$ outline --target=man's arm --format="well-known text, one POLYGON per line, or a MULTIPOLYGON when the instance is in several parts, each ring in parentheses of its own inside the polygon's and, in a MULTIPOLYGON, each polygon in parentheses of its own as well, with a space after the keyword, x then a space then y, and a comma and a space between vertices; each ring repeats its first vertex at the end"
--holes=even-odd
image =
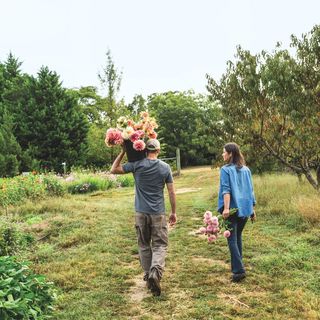
POLYGON ((176 211, 176 196, 174 187, 174 183, 172 182, 173 183, 168 183, 166 184, 169 196, 171 207, 171 214, 169 217, 169 221, 170 225, 174 225, 175 224, 177 220, 176 211))
POLYGON ((111 173, 114 174, 123 174, 125 173, 121 164, 121 162, 125 154, 125 152, 123 149, 114 161, 111 169, 111 173))

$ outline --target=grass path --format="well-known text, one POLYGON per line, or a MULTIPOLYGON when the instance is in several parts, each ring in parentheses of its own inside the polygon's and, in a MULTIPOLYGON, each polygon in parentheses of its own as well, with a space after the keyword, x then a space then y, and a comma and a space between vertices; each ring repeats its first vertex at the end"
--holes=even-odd
MULTIPOLYGON (((217 195, 218 171, 205 167, 182 171, 182 176, 175 180, 176 184, 178 205, 178 223, 170 232, 170 245, 166 262, 167 264, 162 284, 164 294, 158 298, 152 297, 145 288, 138 259, 133 212, 133 202, 134 192, 132 188, 125 188, 83 196, 72 196, 61 199, 52 199, 24 208, 26 215, 31 210, 40 214, 43 221, 31 227, 38 237, 43 237, 38 246, 31 256, 37 271, 44 274, 62 289, 54 319, 100 320, 105 319, 268 319, 320 319, 319 281, 320 261, 320 246, 319 229, 300 230, 285 223, 277 216, 269 216, 263 206, 257 209, 258 220, 255 224, 247 223, 244 234, 244 261, 247 268, 248 276, 242 284, 230 283, 229 256, 226 240, 222 238, 214 245, 208 245, 203 237, 193 234, 202 224, 202 215, 205 210, 215 208, 217 195)), ((263 192, 258 185, 257 196, 259 203, 259 194, 263 192)))

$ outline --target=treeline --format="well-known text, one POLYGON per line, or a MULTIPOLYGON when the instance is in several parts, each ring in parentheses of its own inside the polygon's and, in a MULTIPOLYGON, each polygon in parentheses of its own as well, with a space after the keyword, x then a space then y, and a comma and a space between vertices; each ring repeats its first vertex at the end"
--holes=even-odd
POLYGON ((41 68, 36 77, 22 73, 20 63, 11 53, 6 61, 0 64, 0 176, 8 176, 33 169, 62 171, 61 163, 66 162, 68 167, 80 165, 88 167, 103 168, 110 165, 118 152, 117 148, 106 148, 104 138, 107 128, 116 126, 117 117, 124 115, 136 119, 141 111, 147 110, 157 119, 159 126, 158 133, 163 146, 164 156, 174 156, 177 147, 181 149, 182 166, 215 163, 220 162, 223 143, 230 141, 234 141, 240 144, 252 169, 259 172, 288 168, 300 177, 304 175, 315 189, 320 190, 320 26, 315 26, 311 31, 300 38, 292 36, 290 50, 282 49, 279 43, 271 54, 264 51, 255 55, 238 46, 235 61, 229 61, 225 72, 219 82, 207 75, 209 95, 201 95, 190 92, 171 92, 153 94, 147 97, 136 95, 130 103, 126 104, 123 99, 118 98, 122 78, 113 61, 110 51, 106 54, 106 65, 98 76, 102 87, 102 92, 92 86, 75 89, 64 89, 58 75, 45 67, 41 68))
POLYGON ((42 67, 36 76, 23 73, 21 62, 10 53, 6 61, 0 63, 0 176, 13 176, 24 171, 51 171, 62 172, 64 162, 69 170, 73 166, 81 166, 97 168, 106 168, 111 164, 119 150, 115 148, 106 148, 104 141, 105 133, 108 128, 116 125, 117 118, 123 115, 137 119, 141 111, 148 109, 157 120, 160 127, 158 131, 159 137, 163 144, 163 156, 173 156, 177 147, 180 147, 183 165, 189 165, 210 163, 216 155, 217 147, 216 139, 220 138, 217 124, 220 117, 219 108, 206 97, 189 92, 169 92, 162 94, 154 94, 145 99, 140 95, 135 96, 132 102, 128 104, 118 97, 122 76, 117 70, 112 59, 110 52, 108 52, 106 66, 98 76, 102 86, 102 93, 95 87, 91 86, 78 89, 68 89, 64 88, 58 75, 46 67, 42 67))

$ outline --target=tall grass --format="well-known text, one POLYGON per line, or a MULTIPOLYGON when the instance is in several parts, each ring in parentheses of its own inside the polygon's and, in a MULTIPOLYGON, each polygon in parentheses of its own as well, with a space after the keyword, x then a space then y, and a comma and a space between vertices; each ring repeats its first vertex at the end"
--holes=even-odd
POLYGON ((254 185, 257 202, 258 213, 278 220, 284 222, 293 227, 307 227, 305 223, 312 225, 320 225, 320 195, 310 185, 304 178, 301 182, 296 176, 289 174, 266 174, 259 176, 254 176, 254 185))

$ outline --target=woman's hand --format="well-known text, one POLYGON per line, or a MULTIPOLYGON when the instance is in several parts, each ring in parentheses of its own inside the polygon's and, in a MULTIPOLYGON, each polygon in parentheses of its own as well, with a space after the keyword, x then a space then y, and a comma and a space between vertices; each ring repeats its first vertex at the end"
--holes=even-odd
POLYGON ((222 213, 223 218, 226 219, 230 216, 230 209, 224 209, 222 213))
POLYGON ((250 218, 252 222, 256 221, 256 214, 254 209, 253 212, 250 217, 250 218))

